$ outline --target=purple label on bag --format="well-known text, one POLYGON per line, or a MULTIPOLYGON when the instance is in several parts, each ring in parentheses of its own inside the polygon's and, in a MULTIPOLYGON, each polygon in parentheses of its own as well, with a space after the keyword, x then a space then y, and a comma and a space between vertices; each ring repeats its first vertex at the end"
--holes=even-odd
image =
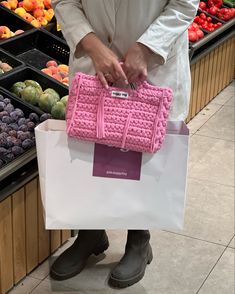
POLYGON ((142 157, 142 153, 138 152, 124 150, 99 144, 95 144, 94 154, 93 171, 93 176, 99 177, 116 178, 134 180, 140 180, 141 167, 142 157))

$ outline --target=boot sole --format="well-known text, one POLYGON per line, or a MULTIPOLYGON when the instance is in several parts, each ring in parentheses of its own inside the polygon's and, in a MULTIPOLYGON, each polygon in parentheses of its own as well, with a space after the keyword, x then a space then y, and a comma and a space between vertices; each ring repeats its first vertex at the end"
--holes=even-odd
MULTIPOLYGON (((70 273, 65 274, 61 274, 56 272, 51 269, 50 273, 50 277, 55 280, 61 281, 64 280, 71 278, 79 274, 85 268, 86 264, 84 264, 83 267, 76 270, 70 273)), ((91 255, 93 254, 97 256, 107 250, 109 246, 109 242, 107 242, 101 246, 98 247, 94 249, 94 250, 91 254, 91 255)))
POLYGON ((145 271, 147 264, 151 264, 153 257, 153 255, 151 247, 150 248, 148 255, 147 263, 143 270, 139 273, 137 275, 125 280, 122 280, 115 278, 111 275, 109 279, 109 285, 114 288, 125 288, 133 285, 138 282, 144 277, 145 273, 145 271))

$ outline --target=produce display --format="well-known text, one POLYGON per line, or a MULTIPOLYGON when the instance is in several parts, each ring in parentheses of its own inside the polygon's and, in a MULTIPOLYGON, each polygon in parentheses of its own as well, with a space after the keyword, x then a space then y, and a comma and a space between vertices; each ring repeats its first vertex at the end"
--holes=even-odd
POLYGON ((235 17, 235 8, 231 8, 223 7, 223 4, 227 4, 225 0, 224 2, 221 0, 209 0, 207 1, 201 1, 199 4, 199 8, 204 11, 224 21, 228 21, 233 18, 235 17))
POLYGON ((10 162, 23 153, 35 145, 34 129, 37 124, 51 117, 50 115, 44 114, 39 117, 36 113, 30 113, 26 118, 23 111, 19 108, 15 108, 12 103, 11 99, 7 98, 0 94, 0 168, 6 164, 10 162))
POLYGON ((2 62, 0 59, 0 75, 9 71, 13 69, 12 68, 8 63, 2 62))
POLYGON ((15 0, 9 0, 5 1, 1 1, 1 5, 5 6, 6 8, 10 9, 16 13, 18 15, 30 23, 34 26, 38 28, 42 27, 40 26, 45 26, 51 21, 54 16, 54 12, 51 5, 51 0, 25 0, 21 1, 15 0))
POLYGON ((2 40, 7 39, 16 35, 18 35, 24 32, 23 30, 19 30, 21 29, 14 31, 16 32, 11 31, 11 29, 7 26, 0 26, 0 40, 2 40))
POLYGON ((46 63, 46 67, 42 69, 42 73, 43 72, 48 75, 59 81, 64 84, 68 86, 69 85, 69 81, 68 74, 69 68, 68 66, 64 64, 59 64, 59 66, 55 60, 51 60, 46 63))
POLYGON ((25 80, 24 82, 20 81, 13 84, 10 90, 14 94, 26 102, 35 106, 37 106, 43 111, 47 113, 51 113, 52 117, 56 119, 65 119, 65 112, 68 96, 60 97, 58 93, 52 88, 48 88, 43 91, 41 85, 37 81, 31 80, 25 80))

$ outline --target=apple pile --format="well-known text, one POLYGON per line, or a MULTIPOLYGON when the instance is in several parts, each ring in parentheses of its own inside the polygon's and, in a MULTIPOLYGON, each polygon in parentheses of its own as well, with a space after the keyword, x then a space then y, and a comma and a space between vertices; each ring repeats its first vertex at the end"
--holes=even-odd
POLYGON ((38 28, 42 26, 46 26, 52 19, 54 15, 54 12, 51 5, 51 0, 25 0, 21 1, 15 0, 9 0, 5 1, 1 1, 0 3, 7 8, 12 10, 13 11, 18 15, 30 23, 34 26, 38 28))
POLYGON ((201 1, 199 4, 199 8, 204 11, 214 16, 215 16, 224 21, 227 21, 235 17, 235 8, 229 8, 223 7, 223 1, 221 0, 208 0, 206 1, 201 1))
POLYGON ((51 60, 46 63, 46 67, 41 70, 41 71, 57 80, 67 86, 69 85, 69 80, 68 73, 69 69, 68 65, 63 64, 59 64, 59 66, 55 60, 51 60))
POLYGON ((14 32, 11 31, 9 27, 5 26, 0 26, 0 40, 8 39, 9 38, 22 33, 25 31, 22 30, 17 30, 14 32))

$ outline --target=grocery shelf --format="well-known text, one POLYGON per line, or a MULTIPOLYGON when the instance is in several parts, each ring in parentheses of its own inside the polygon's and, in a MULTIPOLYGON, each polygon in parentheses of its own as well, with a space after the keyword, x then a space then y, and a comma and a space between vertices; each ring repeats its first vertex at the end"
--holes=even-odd
POLYGON ((6 75, 18 68, 24 66, 24 63, 18 59, 14 56, 8 53, 2 49, 0 49, 0 61, 4 63, 6 63, 12 67, 12 70, 9 71, 4 73, 0 74, 0 76, 6 75))
POLYGON ((1 48, 15 56, 22 61, 29 65, 38 69, 44 68, 46 64, 49 60, 55 60, 60 63, 68 64, 69 60, 69 48, 66 42, 63 40, 46 31, 41 29, 42 30, 37 30, 29 34, 16 37, 11 41, 1 43, 1 48))

